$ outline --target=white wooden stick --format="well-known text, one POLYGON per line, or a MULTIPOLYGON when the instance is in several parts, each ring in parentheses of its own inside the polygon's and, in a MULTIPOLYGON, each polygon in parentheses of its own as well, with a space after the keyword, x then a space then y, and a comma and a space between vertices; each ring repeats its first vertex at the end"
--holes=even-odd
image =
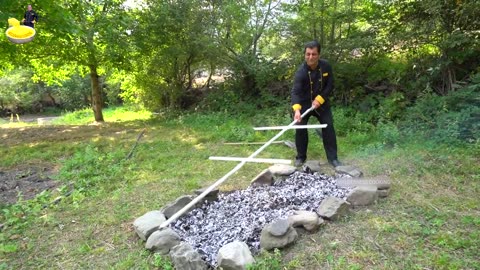
MULTIPOLYGON (((206 189, 199 195, 189 203, 169 218, 159 226, 159 229, 162 229, 166 227, 172 222, 182 215, 197 203, 214 189, 222 183, 246 164, 246 161, 242 161, 238 164, 230 171, 221 178, 216 181, 216 182, 206 189)), ((247 158, 253 158, 256 156, 267 147, 289 129, 283 129, 265 144, 247 158)), ((306 116, 310 112, 313 110, 313 106, 307 110, 301 115, 302 118, 306 116)), ((293 126, 297 123, 295 119, 289 126, 293 126)))
POLYGON ((256 127, 253 129, 258 131, 261 130, 273 130, 292 129, 309 129, 314 128, 318 129, 319 128, 323 128, 327 127, 327 124, 318 124, 314 125, 301 125, 285 126, 281 126, 263 127, 256 127))
POLYGON ((211 160, 231 161, 242 161, 249 162, 264 163, 281 164, 285 164, 289 165, 291 164, 291 160, 285 159, 279 159, 259 158, 251 158, 231 157, 226 157, 212 156, 208 158, 211 160))
MULTIPOLYGON (((267 142, 225 142, 224 145, 262 145, 266 143, 267 142)), ((284 142, 286 141, 275 141, 271 143, 274 144, 286 143, 284 142)))

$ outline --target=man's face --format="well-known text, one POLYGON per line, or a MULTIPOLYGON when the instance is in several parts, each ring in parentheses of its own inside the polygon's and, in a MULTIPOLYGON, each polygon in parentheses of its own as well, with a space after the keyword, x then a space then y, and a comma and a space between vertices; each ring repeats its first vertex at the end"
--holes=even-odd
POLYGON ((32 6, 30 5, 28 5, 27 8, 30 12, 32 10, 32 6))
POLYGON ((305 60, 308 66, 312 67, 310 68, 315 68, 317 65, 319 60, 320 54, 319 56, 318 48, 314 47, 316 48, 306 48, 305 53, 305 60))

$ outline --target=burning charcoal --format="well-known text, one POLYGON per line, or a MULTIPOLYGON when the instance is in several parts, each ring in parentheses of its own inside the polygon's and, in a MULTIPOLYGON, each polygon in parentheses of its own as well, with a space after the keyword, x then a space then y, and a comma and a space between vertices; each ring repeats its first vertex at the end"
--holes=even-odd
POLYGON ((181 217, 170 226, 182 239, 193 247, 210 266, 215 267, 218 250, 223 246, 236 240, 244 242, 248 245, 253 254, 259 253, 260 245, 260 234, 265 225, 277 219, 286 218, 296 210, 302 210, 313 211, 317 209, 323 199, 327 197, 332 196, 345 199, 351 188, 337 187, 335 179, 327 175, 318 173, 309 174, 298 172, 294 172, 286 180, 277 182, 270 186, 248 187, 247 189, 234 191, 227 194, 218 194, 218 201, 207 202, 181 217))

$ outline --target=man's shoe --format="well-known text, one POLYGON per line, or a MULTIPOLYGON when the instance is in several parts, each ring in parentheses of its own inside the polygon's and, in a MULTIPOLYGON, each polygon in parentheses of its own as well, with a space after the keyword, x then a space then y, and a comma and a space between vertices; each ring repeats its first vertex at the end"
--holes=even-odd
POLYGON ((334 160, 329 161, 330 164, 334 167, 342 166, 342 163, 336 159, 334 160))
POLYGON ((296 158, 294 164, 295 167, 299 167, 303 165, 305 161, 305 160, 300 158, 296 158))

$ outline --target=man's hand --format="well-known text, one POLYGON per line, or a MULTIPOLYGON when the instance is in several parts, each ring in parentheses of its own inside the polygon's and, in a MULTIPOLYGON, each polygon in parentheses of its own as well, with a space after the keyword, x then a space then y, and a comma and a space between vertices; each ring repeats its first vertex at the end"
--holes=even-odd
POLYGON ((313 100, 312 105, 313 108, 315 109, 319 108, 321 104, 316 100, 313 100))
POLYGON ((295 110, 294 119, 295 120, 299 123, 301 122, 301 115, 300 110, 295 110))
POLYGON ((25 19, 22 19, 22 23, 25 22, 25 19))

